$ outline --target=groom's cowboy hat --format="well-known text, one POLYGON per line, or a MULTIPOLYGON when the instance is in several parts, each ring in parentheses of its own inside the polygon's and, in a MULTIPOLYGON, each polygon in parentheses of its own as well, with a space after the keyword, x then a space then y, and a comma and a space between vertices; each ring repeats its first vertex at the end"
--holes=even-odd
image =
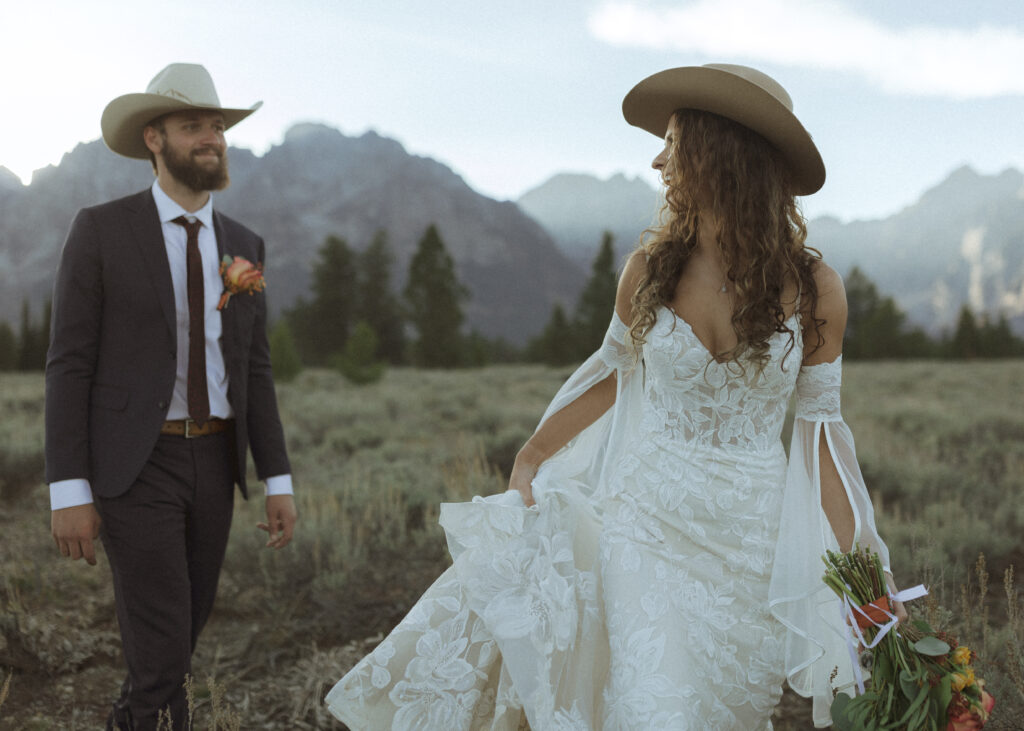
POLYGON ((149 159, 149 151, 143 139, 143 130, 148 123, 159 117, 172 112, 195 109, 221 112, 224 116, 225 128, 229 128, 259 108, 263 102, 258 102, 247 109, 222 107, 210 74, 203 66, 196 64, 175 63, 167 66, 152 79, 145 92, 122 95, 109 103, 102 114, 101 125, 103 139, 111 150, 127 157, 149 159))
POLYGON ((793 113, 793 103, 785 89, 768 75, 747 66, 725 64, 710 64, 703 66, 678 67, 659 72, 638 83, 624 98, 622 106, 626 121, 661 138, 665 136, 672 112, 683 108, 707 111, 729 118, 760 134, 779 150, 788 163, 793 174, 794 194, 807 195, 820 190, 825 180, 825 168, 821 157, 809 134, 793 113))

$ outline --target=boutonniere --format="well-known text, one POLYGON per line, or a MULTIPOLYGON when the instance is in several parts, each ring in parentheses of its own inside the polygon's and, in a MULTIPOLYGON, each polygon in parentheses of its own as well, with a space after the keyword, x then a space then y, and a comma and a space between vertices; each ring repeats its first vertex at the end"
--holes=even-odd
POLYGON ((251 295, 256 292, 262 292, 266 285, 262 272, 262 262, 255 265, 243 257, 225 255, 221 260, 219 271, 224 283, 224 290, 217 306, 217 311, 225 308, 231 295, 245 292, 251 295))

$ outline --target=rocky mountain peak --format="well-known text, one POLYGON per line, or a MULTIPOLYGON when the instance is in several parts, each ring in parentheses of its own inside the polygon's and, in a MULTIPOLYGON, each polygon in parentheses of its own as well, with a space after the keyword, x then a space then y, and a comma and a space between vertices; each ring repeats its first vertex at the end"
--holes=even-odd
POLYGON ((4 166, 0 166, 0 191, 11 191, 20 190, 24 188, 20 177, 4 166))
MULTIPOLYGON (((408 262, 428 225, 435 224, 455 261, 459 276, 473 293, 466 312, 469 325, 482 333, 521 343, 543 327, 555 302, 573 302, 585 274, 562 254, 545 230, 512 203, 495 201, 475 192, 452 169, 430 158, 410 155, 399 142, 370 131, 354 138, 326 125, 305 122, 289 128, 282 141, 260 157, 245 149, 231 148, 229 155, 232 184, 214 197, 216 207, 260 233, 268 244, 268 280, 273 282, 271 305, 276 312, 289 307, 297 297, 306 295, 317 252, 328 235, 340 235, 356 250, 366 247, 380 229, 387 232, 395 261, 394 286, 403 285, 408 262)), ((40 170, 18 196, 24 216, 4 216, 4 197, 0 197, 0 317, 15 321, 23 297, 39 304, 51 289, 59 251, 76 210, 122 196, 152 185, 150 163, 119 157, 98 140, 75 146, 57 165, 40 170)))
POLYGON ((965 165, 956 169, 937 185, 925 191, 918 202, 912 208, 935 216, 958 215, 992 205, 996 202, 1018 197, 1024 185, 1024 174, 1012 167, 994 175, 984 175, 979 173, 970 166, 965 165))

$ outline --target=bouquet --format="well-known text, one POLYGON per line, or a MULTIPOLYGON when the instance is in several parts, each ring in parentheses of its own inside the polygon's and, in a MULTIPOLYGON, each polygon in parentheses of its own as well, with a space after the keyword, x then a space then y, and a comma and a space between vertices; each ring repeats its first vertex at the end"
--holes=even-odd
POLYGON ((921 619, 899 625, 891 601, 907 601, 927 593, 922 586, 894 595, 889 594, 878 554, 859 547, 848 553, 826 552, 824 581, 837 595, 851 632, 848 641, 859 693, 852 698, 844 693, 836 693, 831 709, 834 727, 840 731, 967 731, 981 728, 988 719, 995 700, 984 689, 984 681, 975 674, 972 664, 977 655, 948 634, 936 631, 921 619), (854 647, 854 639, 860 644, 859 658, 854 647), (870 676, 869 685, 864 684, 865 670, 870 676))

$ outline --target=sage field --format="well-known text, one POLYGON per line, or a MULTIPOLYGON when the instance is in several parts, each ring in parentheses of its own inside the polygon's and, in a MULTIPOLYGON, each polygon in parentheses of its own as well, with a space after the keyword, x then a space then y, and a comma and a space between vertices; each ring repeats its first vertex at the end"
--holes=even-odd
MULTIPOLYGON (((437 525, 438 504, 500 491, 517 449, 531 433, 546 404, 571 369, 508 365, 456 371, 390 370, 378 384, 356 387, 329 370, 308 370, 278 390, 295 475, 300 522, 294 543, 278 553, 263 548, 264 534, 257 530, 263 500, 239 500, 216 608, 195 656, 196 729, 342 729, 325 712, 321 700, 332 684, 391 628, 447 564, 443 533, 437 525)), ((908 608, 948 629, 983 657, 978 668, 998 702, 988 729, 1024 729, 1024 601, 1009 572, 1024 574, 1024 362, 1019 361, 850 363, 845 367, 844 414, 856 437, 861 466, 874 497, 880 530, 889 543, 899 584, 925 583, 932 593, 908 608)), ((96 567, 60 559, 49 533, 48 496, 43 484, 43 384, 41 374, 5 374, 0 377, 0 502, 4 519, 0 547, 0 728, 22 730, 100 728, 123 678, 109 570, 102 555, 96 567)), ((776 731, 811 728, 808 703, 788 692, 775 716, 776 731)))

